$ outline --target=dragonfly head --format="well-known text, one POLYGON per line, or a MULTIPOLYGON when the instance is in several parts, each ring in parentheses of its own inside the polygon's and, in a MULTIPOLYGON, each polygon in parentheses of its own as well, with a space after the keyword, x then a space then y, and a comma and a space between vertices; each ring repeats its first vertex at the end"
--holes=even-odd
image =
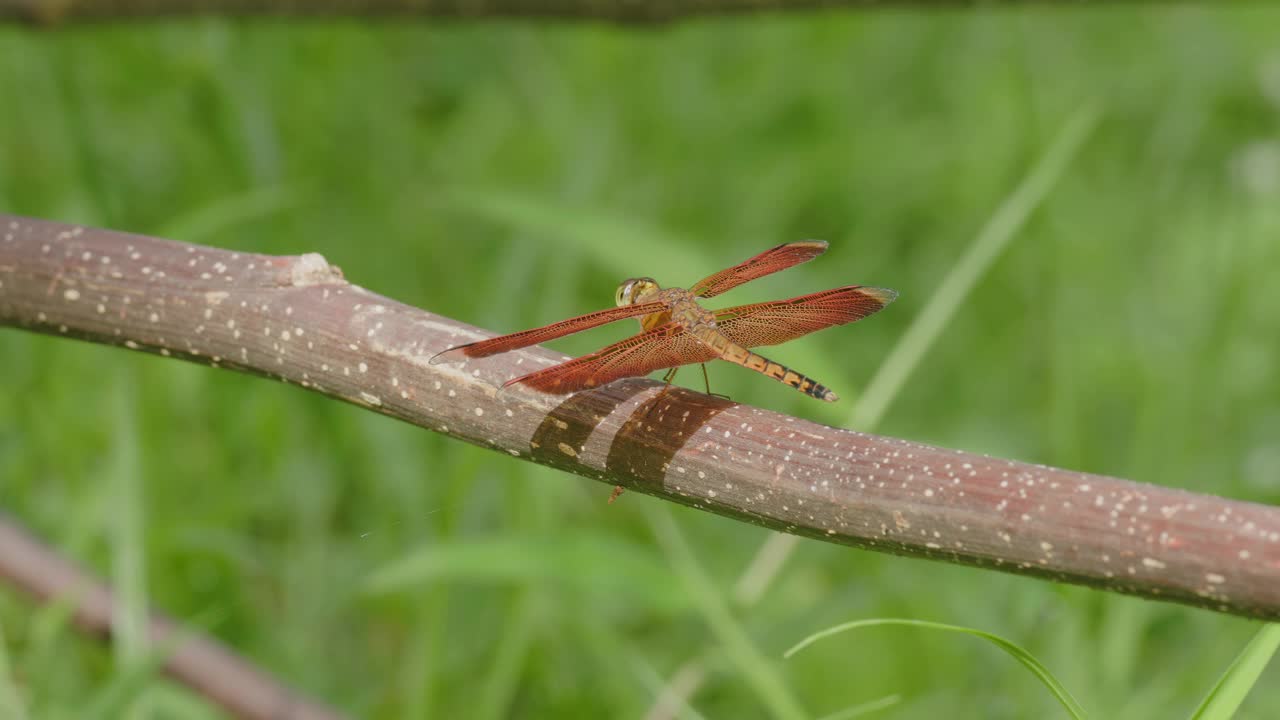
POLYGON ((653 278, 642 277, 629 279, 619 286, 616 293, 616 303, 619 307, 649 301, 651 295, 655 294, 661 289, 653 278))

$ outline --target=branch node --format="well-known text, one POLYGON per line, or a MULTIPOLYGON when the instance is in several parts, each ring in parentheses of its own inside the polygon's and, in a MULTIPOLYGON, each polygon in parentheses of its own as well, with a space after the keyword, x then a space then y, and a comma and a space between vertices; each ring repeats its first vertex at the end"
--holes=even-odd
POLYGON ((288 273, 287 284, 296 287, 304 287, 317 285, 340 284, 346 282, 340 268, 330 264, 320 253, 306 253, 297 257, 290 267, 288 273))

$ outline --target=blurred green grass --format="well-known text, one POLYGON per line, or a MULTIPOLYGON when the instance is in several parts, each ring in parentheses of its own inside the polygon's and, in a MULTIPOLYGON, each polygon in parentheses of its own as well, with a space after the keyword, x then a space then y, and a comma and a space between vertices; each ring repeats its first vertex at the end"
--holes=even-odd
MULTIPOLYGON (((1073 111, 1097 101, 1106 114, 1079 157, 959 311, 878 426, 885 434, 1251 500, 1280 503, 1280 282, 1280 10, 1178 7, 757 16, 636 33, 596 25, 257 23, 199 20, 41 32, 0 28, 0 207, 6 211, 270 253, 320 252, 374 291, 502 332, 609 305, 620 278, 644 273, 680 285, 780 242, 813 237, 833 244, 821 260, 734 292, 724 305, 786 296, 851 282, 895 287, 902 296, 880 316, 775 348, 776 359, 816 375, 850 403, 973 237, 1073 111)), ((1242 620, 1025 579, 805 543, 761 604, 714 628, 646 518, 657 502, 633 493, 607 507, 608 487, 482 451, 281 385, 115 350, 8 331, 0 334, 0 496, 6 509, 107 578, 212 632, 286 679, 361 717, 641 717, 654 700, 653 683, 711 644, 711 675, 692 705, 707 718, 764 716, 757 664, 743 665, 742 638, 777 664, 768 669, 813 716, 899 693, 903 700, 872 717, 1052 718, 1057 709, 1040 685, 989 647, 885 630, 822 644, 783 665, 780 652, 817 629, 858 617, 901 616, 970 626, 1007 637, 1034 652, 1097 717, 1185 717, 1254 631, 1242 620), (372 593, 376 577, 425 557, 430 579, 372 593), (540 548, 546 568, 520 561, 540 548)), ((0 612, 9 666, 34 718, 78 718, 100 707, 124 707, 129 717, 214 717, 182 690, 140 673, 136 648, 111 653, 67 629, 64 608, 38 609, 4 592, 0 612)), ((675 507, 669 511, 705 578, 726 597, 764 532, 675 507)), ((712 366, 714 388, 742 401, 832 423, 849 407, 828 408, 737 369, 712 366)), ((1262 679, 1239 716, 1273 717, 1280 684, 1262 679)), ((558 344, 571 353, 625 332, 614 327, 558 344)))

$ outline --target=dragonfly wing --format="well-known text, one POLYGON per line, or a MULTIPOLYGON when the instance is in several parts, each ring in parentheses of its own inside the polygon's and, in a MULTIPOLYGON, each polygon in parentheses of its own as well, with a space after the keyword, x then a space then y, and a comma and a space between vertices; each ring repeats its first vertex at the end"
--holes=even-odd
POLYGON ((764 252, 738 265, 719 272, 701 280, 689 289, 694 295, 709 298, 720 294, 751 280, 771 274, 810 260, 824 252, 828 245, 825 241, 810 240, 780 245, 764 252))
POLYGON ((735 343, 746 348, 779 344, 824 328, 850 323, 877 312, 896 298, 896 292, 888 289, 862 286, 847 286, 789 299, 734 307, 716 311, 716 324, 719 331, 735 343))
POLYGON ((705 362, 717 357, 715 351, 698 340, 682 326, 675 323, 668 323, 655 329, 632 336, 585 356, 508 381, 503 387, 519 384, 550 394, 566 394, 580 389, 600 386, 625 377, 643 376, 655 370, 693 363, 705 362))
POLYGON ((660 312, 668 309, 666 303, 654 302, 616 307, 580 316, 542 327, 514 333, 451 348, 435 356, 430 360, 431 364, 460 361, 467 358, 479 358, 526 347, 582 331, 617 320, 660 312))

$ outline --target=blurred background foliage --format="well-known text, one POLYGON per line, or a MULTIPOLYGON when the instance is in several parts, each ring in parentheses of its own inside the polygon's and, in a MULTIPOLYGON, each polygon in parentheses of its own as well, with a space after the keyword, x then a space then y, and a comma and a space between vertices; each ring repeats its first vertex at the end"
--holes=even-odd
MULTIPOLYGON (((902 296, 880 316, 775 348, 775 359, 812 373, 846 399, 833 409, 736 368, 712 366, 713 387, 734 399, 825 422, 841 422, 874 370, 978 232, 1072 114, 1096 104, 1102 120, 1040 208, 974 290, 889 407, 878 431, 919 441, 1268 503, 1280 498, 1280 10, 1177 6, 749 15, 639 31, 589 24, 193 20, 75 27, 51 32, 0 28, 0 205, 5 211, 259 252, 320 252, 370 290, 496 331, 512 331, 610 305, 618 280, 643 273, 680 286, 783 241, 823 237, 832 249, 816 262, 743 288, 716 305, 784 297, 852 282, 894 287, 902 296)), ((132 608, 147 600, 211 632, 294 684, 360 717, 641 717, 686 658, 705 657, 710 675, 692 705, 708 719, 767 716, 771 683, 815 717, 895 694, 902 699, 872 717, 1036 718, 1062 712, 1027 672, 985 644, 905 629, 877 629, 829 640, 783 664, 780 652, 811 631, 856 617, 899 616, 961 624, 999 633, 1029 648, 1101 718, 1184 717, 1253 632, 1241 619, 993 573, 804 542, 759 604, 728 617, 765 661, 752 665, 710 628, 703 601, 674 568, 671 548, 684 542, 723 603, 766 532, 629 493, 608 507, 608 487, 484 451, 280 384, 108 348, 9 331, 0 333, 0 492, 4 509, 119 586, 132 608)), ((63 608, 39 609, 6 591, 0 594, 1 646, 34 718, 218 716, 192 695, 151 674, 135 642, 107 649, 70 631, 63 608)), ((1241 717, 1275 717, 1280 683, 1262 681, 1241 717)), ((632 330, 607 328, 557 345, 574 353, 632 330)))

